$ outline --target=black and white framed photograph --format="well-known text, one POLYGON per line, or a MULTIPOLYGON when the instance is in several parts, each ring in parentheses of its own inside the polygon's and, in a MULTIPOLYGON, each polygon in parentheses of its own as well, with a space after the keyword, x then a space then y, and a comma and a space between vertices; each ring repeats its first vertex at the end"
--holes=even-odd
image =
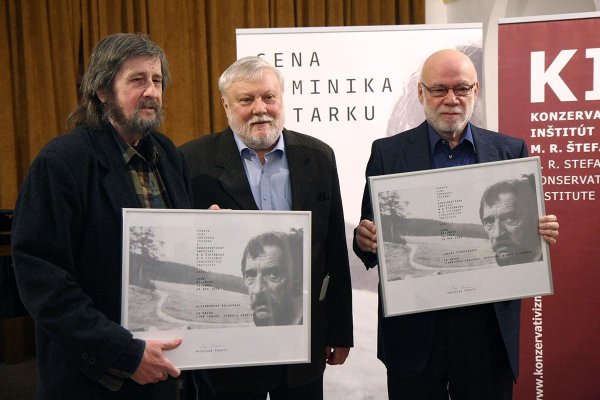
POLYGON ((270 211, 123 209, 123 224, 122 325, 133 333, 134 337, 145 339, 167 339, 180 337, 184 339, 180 347, 168 351, 167 357, 180 369, 300 363, 310 362, 310 277, 311 213, 307 211, 270 211))
POLYGON ((482 303, 552 294, 553 290, 548 246, 538 233, 539 218, 544 214, 544 207, 539 156, 520 159, 373 177, 369 181, 378 241, 378 256, 384 315, 391 316, 482 303))

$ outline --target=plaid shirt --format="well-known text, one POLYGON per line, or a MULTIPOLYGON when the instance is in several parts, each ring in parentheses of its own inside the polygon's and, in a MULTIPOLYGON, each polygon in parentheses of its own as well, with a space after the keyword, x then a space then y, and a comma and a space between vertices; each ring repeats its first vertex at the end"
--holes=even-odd
MULTIPOLYGON (((146 136, 140 140, 137 146, 133 147, 126 142, 113 130, 114 135, 128 169, 129 173, 140 207, 147 208, 171 208, 167 192, 158 169, 159 153, 150 138, 146 136)), ((118 391, 125 380, 131 377, 132 373, 127 371, 133 370, 140 360, 136 360, 135 346, 126 347, 116 362, 98 381, 111 391, 118 391)))
POLYGON ((130 177, 141 208, 171 208, 167 192, 164 183, 161 178, 158 168, 159 153, 150 139, 146 136, 140 140, 137 146, 133 147, 124 141, 119 135, 115 133, 125 162, 129 171, 130 177))

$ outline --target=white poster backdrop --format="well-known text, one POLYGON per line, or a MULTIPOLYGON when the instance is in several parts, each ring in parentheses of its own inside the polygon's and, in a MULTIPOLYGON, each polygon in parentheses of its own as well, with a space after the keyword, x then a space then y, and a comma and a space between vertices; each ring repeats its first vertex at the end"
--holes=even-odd
MULTIPOLYGON (((425 59, 434 51, 446 48, 457 48, 469 52, 476 52, 475 62, 481 64, 482 24, 457 24, 453 25, 423 25, 299 28, 237 29, 237 57, 259 55, 282 70, 285 80, 284 104, 286 113, 286 128, 317 137, 331 146, 336 154, 346 222, 357 226, 360 215, 360 206, 365 182, 364 173, 370 152, 371 144, 375 139, 400 132, 418 125, 425 119, 416 95, 418 74, 425 59)), ((483 111, 476 118, 484 122, 483 111)))
MULTIPOLYGON (((416 126, 426 119, 417 98, 417 83, 422 63, 434 51, 446 48, 456 48, 469 53, 481 77, 482 53, 482 24, 471 24, 296 28, 236 29, 237 57, 259 55, 281 70, 285 79, 284 106, 286 114, 286 128, 317 137, 331 146, 335 150, 346 222, 347 237, 351 238, 353 228, 358 224, 365 181, 364 174, 372 143, 376 139, 398 133, 416 126)), ((325 398, 330 399, 387 399, 385 367, 376 359, 377 323, 377 286, 368 284, 372 291, 353 289, 354 335, 354 346, 345 364, 339 367, 327 368, 325 376, 325 398)), ((364 272, 364 265, 352 254, 350 238, 349 247, 353 287, 370 280, 365 275, 377 276, 376 271, 364 272)), ((485 126, 485 118, 482 87, 472 120, 480 126, 485 126)))

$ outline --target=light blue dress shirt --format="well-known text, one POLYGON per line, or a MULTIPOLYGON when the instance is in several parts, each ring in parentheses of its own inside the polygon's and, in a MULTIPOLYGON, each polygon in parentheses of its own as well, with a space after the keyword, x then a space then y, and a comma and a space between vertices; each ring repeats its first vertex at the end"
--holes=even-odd
POLYGON ((292 203, 291 188, 288 163, 285 150, 283 135, 281 135, 274 149, 265 154, 265 164, 262 165, 256 152, 248 147, 234 133, 234 138, 240 154, 255 202, 260 210, 280 210, 287 211, 291 210, 292 203))

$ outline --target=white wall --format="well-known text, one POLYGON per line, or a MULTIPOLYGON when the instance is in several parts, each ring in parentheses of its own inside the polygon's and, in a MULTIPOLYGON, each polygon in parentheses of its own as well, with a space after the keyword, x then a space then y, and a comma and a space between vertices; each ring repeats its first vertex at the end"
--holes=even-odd
POLYGON ((497 20, 503 18, 561 14, 600 11, 600 0, 426 0, 426 24, 464 23, 483 22, 484 40, 484 77, 479 77, 480 83, 485 86, 484 92, 487 108, 487 128, 497 130, 498 123, 497 78, 498 65, 497 56, 498 48, 497 20))

